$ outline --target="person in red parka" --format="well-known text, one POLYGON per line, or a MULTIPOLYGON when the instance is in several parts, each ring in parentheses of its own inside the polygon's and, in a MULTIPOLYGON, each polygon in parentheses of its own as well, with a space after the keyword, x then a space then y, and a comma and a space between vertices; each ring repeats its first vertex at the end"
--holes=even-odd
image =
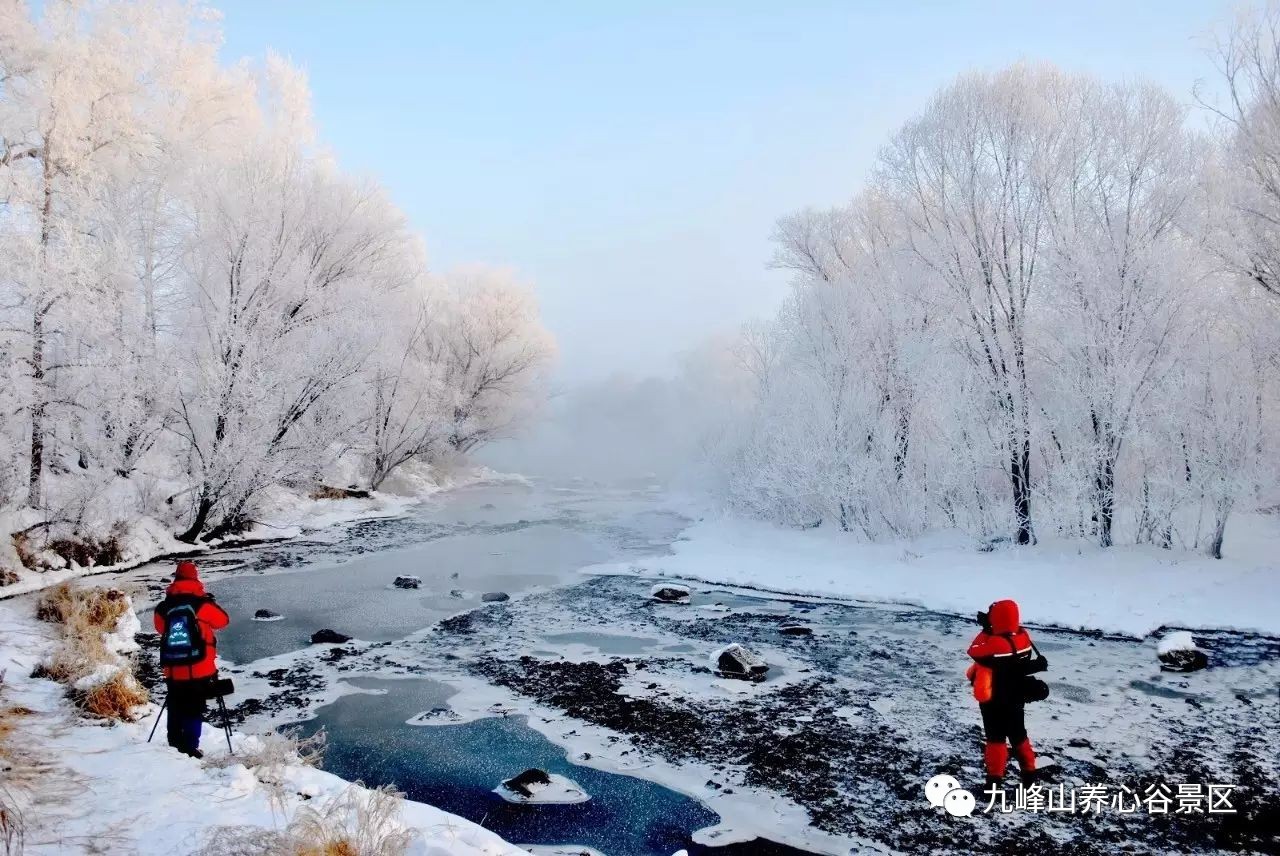
MULTIPOLYGON (((1012 600, 1001 600, 991 604, 987 613, 979 613, 979 621, 983 627, 969 646, 968 653, 977 666, 991 670, 982 678, 990 680, 989 688, 976 687, 985 735, 984 757, 987 787, 1000 783, 1006 772, 1010 744, 1018 761, 1023 783, 1030 784, 1035 778, 1036 758, 1025 724, 1022 678, 1047 668, 1047 661, 1034 649, 1030 634, 1021 626, 1018 604, 1012 600)), ((976 677, 971 666, 971 681, 976 677)))
POLYGON ((169 745, 196 758, 203 757, 198 745, 211 682, 216 676, 216 632, 229 624, 229 616, 206 591, 198 576, 197 566, 192 561, 181 561, 177 566, 174 580, 166 590, 166 596, 154 610, 154 626, 161 635, 161 658, 167 689, 167 733, 169 745))

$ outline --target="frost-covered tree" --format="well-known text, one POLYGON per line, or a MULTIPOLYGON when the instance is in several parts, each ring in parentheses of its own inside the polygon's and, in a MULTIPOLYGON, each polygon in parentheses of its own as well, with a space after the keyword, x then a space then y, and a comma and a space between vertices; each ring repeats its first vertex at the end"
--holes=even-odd
POLYGON ((376 189, 350 184, 299 154, 288 138, 269 140, 234 163, 202 171, 195 206, 199 239, 191 244, 184 264, 195 288, 185 314, 179 358, 188 366, 176 395, 175 431, 187 445, 194 476, 190 524, 180 537, 189 541, 206 532, 213 538, 241 525, 254 497, 270 484, 295 483, 313 475, 326 459, 330 446, 358 423, 358 416, 343 405, 362 366, 376 347, 382 332, 367 309, 408 283, 413 270, 406 265, 404 221, 376 189))
POLYGON ((1172 96, 1150 85, 1134 84, 1107 86, 1080 80, 1060 120, 1062 131, 1047 154, 1042 181, 1048 251, 1041 264, 1047 280, 1045 311, 1036 326, 1044 359, 1042 399, 1059 443, 1083 442, 1072 454, 1090 500, 1090 530, 1103 547, 1112 544, 1120 454, 1152 395, 1163 389, 1162 379, 1179 357, 1206 277, 1204 243, 1196 230, 1205 145, 1186 129, 1184 113, 1172 96))
POLYGON ((527 291, 494 274, 443 278, 428 272, 418 240, 379 187, 345 177, 314 135, 305 76, 275 55, 260 64, 221 65, 216 16, 201 5, 169 0, 54 0, 33 9, 18 3, 0 3, 0 504, 48 536, 91 537, 147 515, 161 520, 187 541, 227 535, 252 522, 269 487, 310 491, 330 465, 363 470, 375 487, 406 460, 454 457, 512 429, 536 408, 541 372, 553 348, 527 291))
POLYGON ((1280 3, 1269 0, 1255 6, 1243 7, 1216 38, 1212 52, 1226 90, 1225 102, 1201 100, 1224 123, 1227 192, 1233 217, 1226 221, 1218 251, 1235 269, 1261 289, 1280 296, 1280 3))
POLYGON ((501 269, 471 268, 447 274, 439 285, 426 345, 431 363, 440 367, 446 398, 448 427, 447 444, 462 454, 504 435, 536 408, 542 395, 541 379, 555 352, 554 341, 540 321, 532 292, 501 269))
POLYGON ((435 321, 430 297, 421 284, 414 284, 400 305, 399 323, 389 324, 388 333, 366 368, 366 406, 369 412, 365 443, 367 447, 369 486, 376 490, 400 466, 412 460, 432 458, 445 447, 450 430, 448 407, 449 395, 445 384, 444 367, 434 360, 430 345, 435 321))
POLYGON ((1023 544, 1035 541, 1032 513, 1032 404, 1029 382, 1029 321, 1041 288, 1046 219, 1043 168, 1045 156, 1063 129, 1057 119, 1063 101, 1071 97, 1071 79, 1051 68, 1020 65, 995 74, 967 74, 937 95, 921 117, 907 124, 884 150, 877 180, 885 195, 895 201, 909 224, 908 239, 914 251, 956 301, 954 316, 968 333, 958 344, 988 380, 995 441, 1006 461, 1016 541, 1023 544))
POLYGON ((1274 316, 1239 283, 1253 268, 1224 269, 1220 245, 1239 236, 1227 211, 1240 207, 1209 140, 1188 129, 1185 113, 1169 94, 1145 83, 1112 84, 1021 64, 999 73, 964 75, 892 138, 868 189, 847 206, 828 212, 803 211, 779 221, 776 264, 794 273, 792 293, 774 321, 743 333, 736 348, 742 369, 723 396, 725 421, 711 433, 718 488, 733 508, 796 526, 835 525, 870 538, 908 536, 941 525, 1028 544, 1037 529, 1112 544, 1119 539, 1198 548, 1217 556, 1230 511, 1275 478, 1261 465, 1278 426, 1267 367, 1275 361, 1274 316))

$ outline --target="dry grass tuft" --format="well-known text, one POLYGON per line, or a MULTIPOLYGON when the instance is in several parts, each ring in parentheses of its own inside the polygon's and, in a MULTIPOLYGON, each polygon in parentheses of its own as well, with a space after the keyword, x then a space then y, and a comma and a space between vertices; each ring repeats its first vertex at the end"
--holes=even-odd
POLYGON ((134 719, 134 709, 147 703, 150 699, 148 692, 141 686, 131 672, 122 670, 116 672, 109 678, 86 691, 72 691, 72 697, 81 709, 93 716, 111 720, 130 721, 134 719))
POLYGON ((269 800, 274 811, 283 811, 288 795, 284 787, 286 770, 292 766, 320 767, 327 742, 327 734, 323 729, 308 737, 301 737, 299 730, 287 729, 280 731, 268 731, 243 738, 237 747, 235 755, 214 755, 205 759, 205 766, 216 768, 242 764, 252 772, 257 780, 267 788, 269 800))
POLYGON ((398 821, 404 795, 390 787, 367 789, 357 783, 317 807, 301 806, 283 832, 245 827, 224 827, 214 831, 202 853, 206 856, 404 856, 415 837, 414 830, 404 828, 398 821))
MULTIPOLYGON (((33 711, 25 707, 6 704, 0 707, 0 764, 3 768, 3 774, 0 778, 0 845, 6 855, 19 853, 23 850, 24 836, 23 816, 11 787, 23 778, 18 768, 25 766, 25 759, 15 752, 12 740, 13 734, 21 718, 31 715, 33 711)), ((0 695, 4 695, 4 672, 0 671, 0 695)))
POLYGON ((48 678, 67 685, 70 697, 86 714, 107 719, 133 721, 133 709, 147 702, 150 696, 137 680, 135 660, 112 650, 108 643, 131 606, 128 596, 117 588, 75 587, 64 583, 49 590, 40 597, 36 609, 37 619, 59 625, 62 638, 49 659, 38 666, 33 676, 48 678))
POLYGON ((66 582, 45 591, 37 602, 36 617, 42 621, 66 625, 71 633, 81 633, 96 630, 100 632, 110 632, 114 630, 119 619, 130 607, 129 600, 125 592, 112 588, 90 587, 74 587, 66 582))
POLYGON ((40 569, 39 554, 30 532, 17 532, 12 535, 12 542, 20 563, 25 567, 32 570, 40 569))
POLYGON ((242 741, 235 756, 217 756, 206 760, 206 766, 228 766, 234 764, 242 764, 252 770, 282 770, 289 766, 319 767, 322 761, 327 742, 327 735, 323 729, 308 737, 302 737, 298 729, 287 729, 280 731, 272 730, 249 736, 242 741))

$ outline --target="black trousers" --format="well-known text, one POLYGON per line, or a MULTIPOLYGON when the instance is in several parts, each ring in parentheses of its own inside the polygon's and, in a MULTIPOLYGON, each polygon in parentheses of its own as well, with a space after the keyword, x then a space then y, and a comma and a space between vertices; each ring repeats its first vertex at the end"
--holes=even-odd
POLYGON ((1020 701, 993 701, 979 704, 987 743, 1003 743, 1007 741, 1015 747, 1027 739, 1027 731, 1025 725, 1025 705, 1020 701))
POLYGON ((166 681, 167 691, 167 732, 168 744, 182 752, 190 754, 199 748, 203 720, 206 709, 206 697, 208 682, 204 680, 184 681, 166 681))

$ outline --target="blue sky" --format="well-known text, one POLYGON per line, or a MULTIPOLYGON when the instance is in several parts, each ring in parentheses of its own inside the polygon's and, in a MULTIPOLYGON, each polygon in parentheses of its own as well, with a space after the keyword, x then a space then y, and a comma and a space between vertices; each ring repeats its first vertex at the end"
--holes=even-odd
POLYGON ((885 138, 960 71, 1040 58, 1109 78, 1146 76, 1188 101, 1197 79, 1213 81, 1203 37, 1228 7, 1214 0, 1079 2, 610 2, 352 2, 213 0, 224 12, 227 60, 277 50, 308 71, 320 133, 346 169, 380 179, 425 236, 435 268, 476 261, 509 265, 535 283, 547 322, 561 342, 561 374, 566 383, 621 371, 637 375, 670 372, 674 357, 711 333, 772 312, 786 291, 785 275, 766 269, 775 218, 804 205, 832 206, 854 195, 885 138))

